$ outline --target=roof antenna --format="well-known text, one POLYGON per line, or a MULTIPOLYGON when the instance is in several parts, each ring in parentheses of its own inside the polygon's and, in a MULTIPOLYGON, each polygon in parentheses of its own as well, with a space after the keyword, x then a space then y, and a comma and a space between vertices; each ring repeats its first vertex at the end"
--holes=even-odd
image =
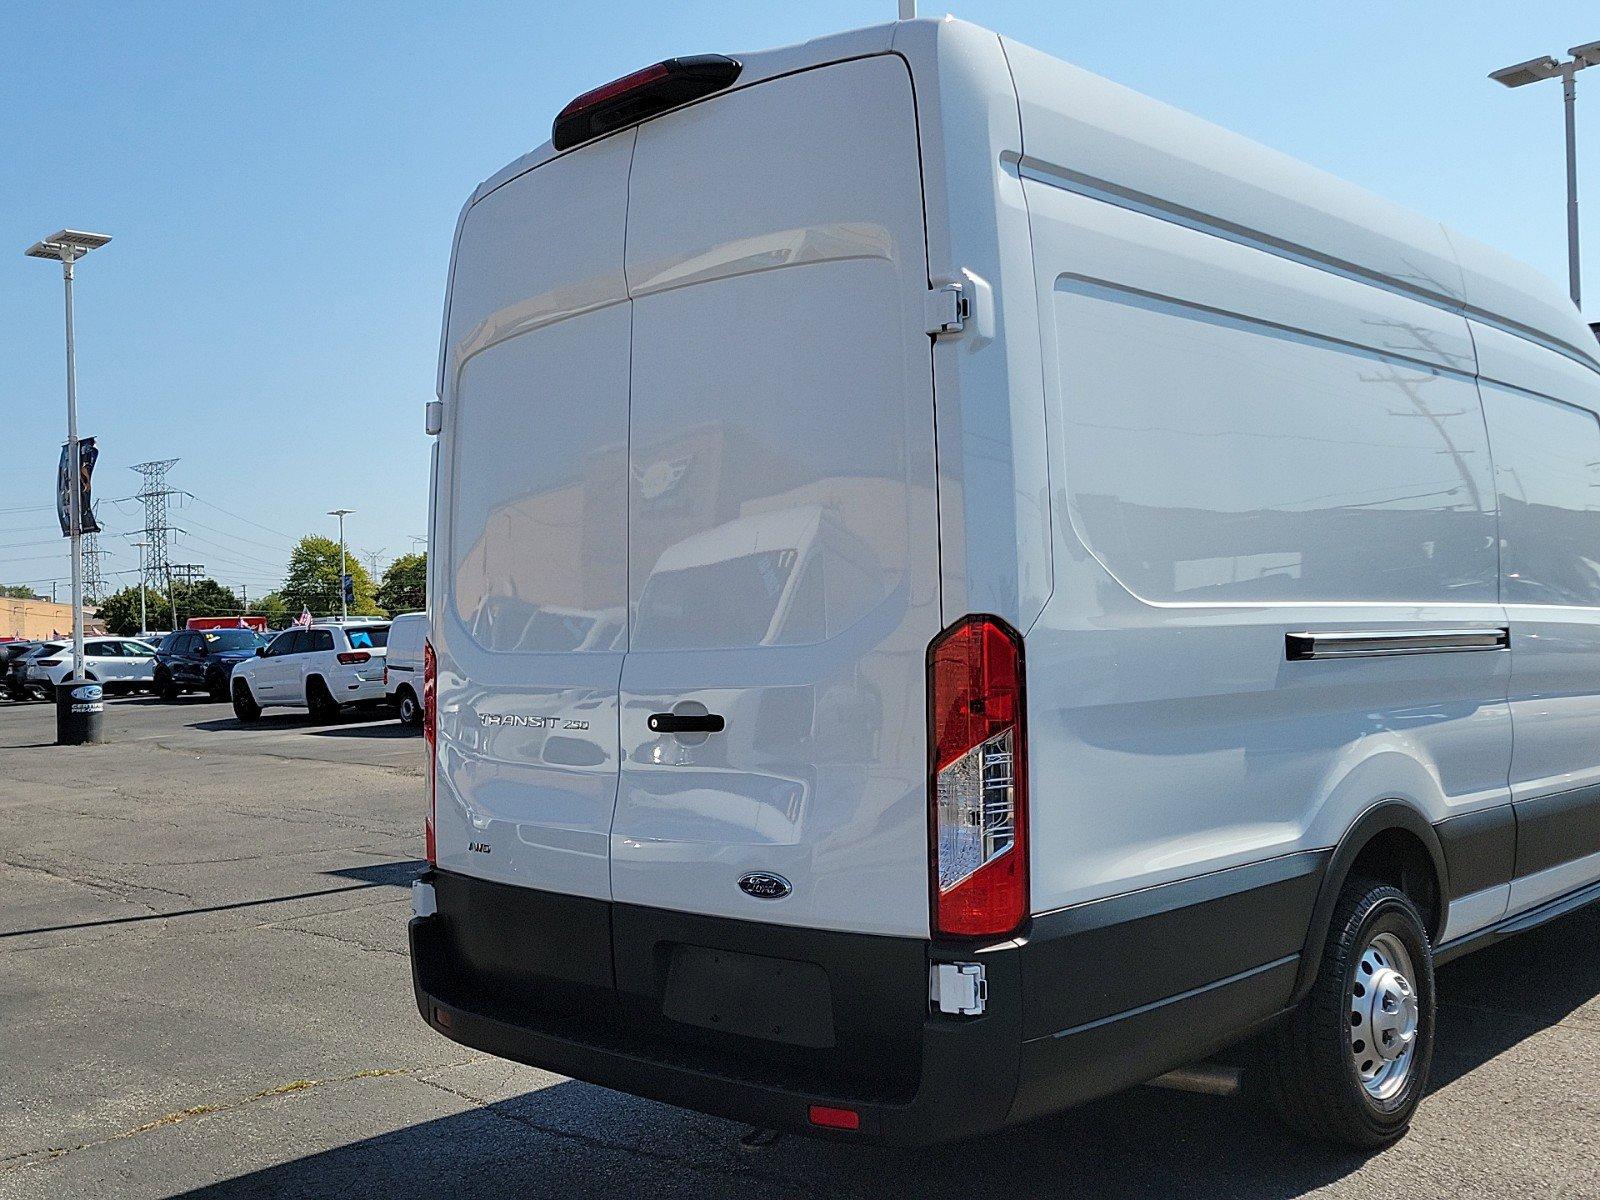
POLYGON ((916 0, 899 0, 899 20, 912 20, 916 19, 916 0))

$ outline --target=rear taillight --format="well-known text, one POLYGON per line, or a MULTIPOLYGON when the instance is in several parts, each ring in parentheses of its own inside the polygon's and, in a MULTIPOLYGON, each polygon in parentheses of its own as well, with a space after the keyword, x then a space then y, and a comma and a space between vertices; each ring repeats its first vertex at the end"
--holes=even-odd
POLYGON ((937 637, 929 651, 931 862, 934 933, 961 936, 996 936, 1012 933, 1028 915, 1026 838, 1025 749, 1022 648, 1019 637, 997 617, 975 616, 964 619, 937 637))
POLYGON ((569 103, 554 120, 551 142, 556 150, 563 150, 723 89, 734 82, 742 68, 738 61, 721 55, 701 55, 666 60, 630 74, 581 95, 569 103))
POLYGON ((338 661, 342 664, 351 665, 368 662, 371 657, 370 653, 365 651, 348 651, 337 654, 338 661))
POLYGON ((436 822, 437 722, 436 680, 437 670, 435 653, 430 640, 424 642, 423 659, 423 731, 428 758, 427 771, 429 804, 425 827, 425 856, 430 865, 436 864, 437 859, 435 826, 436 822))

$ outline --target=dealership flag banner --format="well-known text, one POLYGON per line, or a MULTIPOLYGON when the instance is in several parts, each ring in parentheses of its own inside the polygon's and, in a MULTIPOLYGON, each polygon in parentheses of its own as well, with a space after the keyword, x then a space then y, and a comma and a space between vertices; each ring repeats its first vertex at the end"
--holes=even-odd
POLYGON ((311 626, 313 619, 308 607, 303 606, 302 612, 295 622, 297 626, 307 628, 311 626))
MULTIPOLYGON (((79 439, 80 472, 78 481, 79 493, 80 533, 97 533, 101 531, 94 514, 91 495, 91 479, 98 452, 94 437, 79 439)), ((63 536, 71 536, 71 491, 70 444, 63 444, 58 473, 57 510, 63 536)))

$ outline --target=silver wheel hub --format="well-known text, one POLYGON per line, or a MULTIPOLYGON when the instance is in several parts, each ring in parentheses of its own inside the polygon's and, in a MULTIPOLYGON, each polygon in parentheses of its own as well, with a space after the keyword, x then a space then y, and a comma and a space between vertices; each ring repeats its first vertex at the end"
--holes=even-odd
POLYGON ((1414 973, 1410 957, 1402 943, 1392 934, 1380 933, 1370 941, 1358 961, 1349 992, 1350 1051, 1355 1071, 1368 1095, 1374 1100, 1387 1101, 1403 1090, 1411 1074, 1419 1021, 1419 1002, 1411 980, 1414 973))

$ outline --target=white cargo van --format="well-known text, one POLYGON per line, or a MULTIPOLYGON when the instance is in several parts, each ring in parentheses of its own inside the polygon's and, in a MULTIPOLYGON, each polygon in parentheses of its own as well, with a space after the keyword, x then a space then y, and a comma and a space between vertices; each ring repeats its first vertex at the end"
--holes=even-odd
POLYGON ((422 724, 422 698, 423 648, 427 638, 429 619, 426 612, 397 614, 390 622, 383 672, 386 695, 402 723, 415 727, 422 724))
POLYGON ((1143 1082, 1267 1031, 1271 1090, 1296 1128, 1365 1147, 1400 1136, 1423 1092, 1434 1046, 1434 965, 1600 895, 1600 346, 1555 285, 1498 253, 1260 146, 969 24, 924 19, 767 52, 666 61, 573 101, 545 144, 478 187, 457 228, 439 375, 426 711, 432 810, 410 932, 417 1003, 429 1024, 459 1042, 578 1078, 775 1128, 911 1144, 985 1131, 1143 1082))

